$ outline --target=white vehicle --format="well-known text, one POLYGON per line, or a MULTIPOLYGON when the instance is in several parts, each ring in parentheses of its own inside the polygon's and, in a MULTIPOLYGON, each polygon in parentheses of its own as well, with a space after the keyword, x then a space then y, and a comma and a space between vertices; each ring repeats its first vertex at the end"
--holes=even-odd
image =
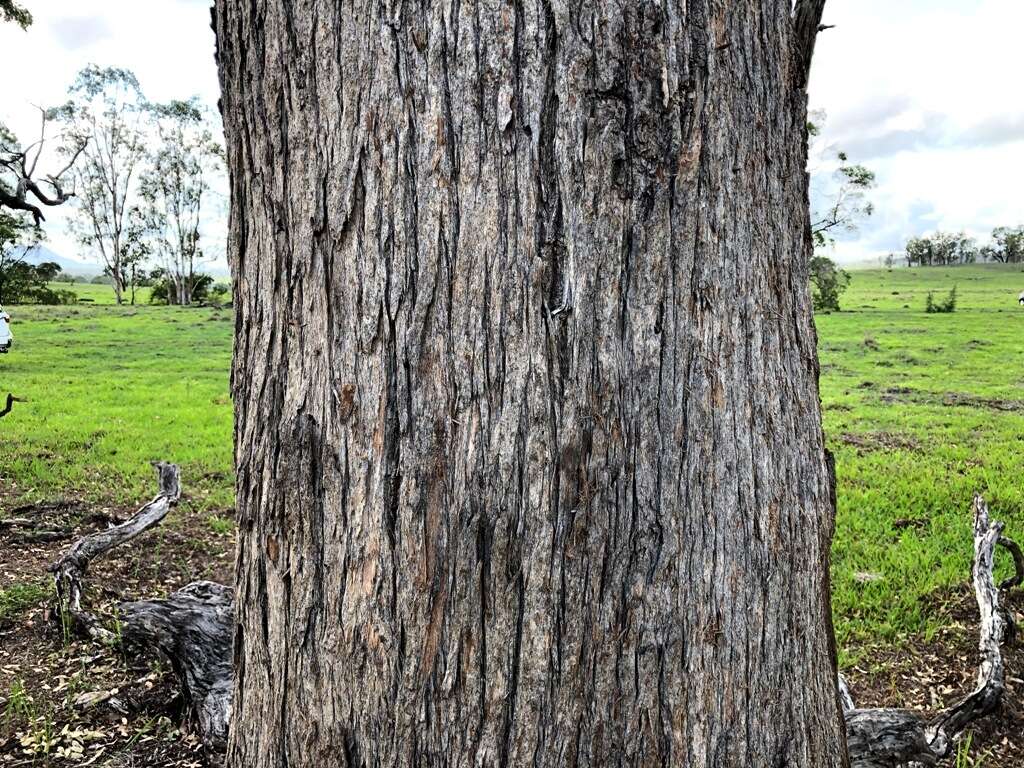
POLYGON ((10 316, 3 308, 0 304, 0 354, 4 354, 9 351, 13 343, 13 335, 10 328, 10 316))

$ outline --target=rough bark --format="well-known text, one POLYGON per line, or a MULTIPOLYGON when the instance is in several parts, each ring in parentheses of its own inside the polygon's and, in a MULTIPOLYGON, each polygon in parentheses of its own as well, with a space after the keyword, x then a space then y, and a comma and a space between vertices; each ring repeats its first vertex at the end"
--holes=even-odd
POLYGON ((207 746, 217 750, 225 747, 230 717, 230 697, 232 684, 231 639, 234 612, 233 593, 231 588, 209 582, 195 582, 175 592, 166 599, 123 603, 118 608, 116 629, 83 605, 87 571, 92 561, 131 540, 161 522, 180 497, 179 472, 177 465, 160 462, 155 465, 159 478, 159 493, 126 522, 78 539, 51 567, 56 586, 58 614, 67 627, 102 642, 123 644, 128 647, 159 652, 171 662, 180 683, 188 717, 207 746))
MULTIPOLYGON (((235 612, 232 589, 206 581, 192 583, 163 600, 121 603, 117 633, 106 627, 101 619, 80 604, 89 563, 161 522, 180 494, 177 466, 157 463, 161 489, 156 498, 123 523, 81 539, 53 565, 61 613, 75 629, 98 640, 160 652, 173 663, 187 705, 186 712, 206 746, 218 752, 225 748, 230 722, 233 681, 231 646, 235 612)), ((1001 535, 1003 524, 989 521, 987 507, 978 496, 974 504, 975 551, 972 572, 979 608, 981 661, 977 688, 958 704, 933 716, 904 710, 857 709, 845 679, 840 674, 838 684, 849 741, 849 752, 852 768, 897 768, 932 764, 950 754, 959 736, 973 723, 998 707, 1004 690, 1000 644, 1010 620, 1000 613, 999 592, 1019 584, 1024 578, 1024 559, 1017 543, 1001 535), (994 581, 994 553, 997 545, 1006 549, 1014 559, 1015 573, 996 588, 994 581)), ((16 518, 0 521, 0 526, 32 526, 32 520, 16 518)))
POLYGON ((806 73, 822 3, 763 0, 672 2, 454 0, 434 3, 316 1, 219 2, 214 14, 232 192, 231 256, 236 301, 235 398, 239 522, 234 716, 228 758, 233 766, 414 765, 842 766, 847 764, 829 613, 828 561, 834 514, 821 430, 815 342, 807 284, 806 73))

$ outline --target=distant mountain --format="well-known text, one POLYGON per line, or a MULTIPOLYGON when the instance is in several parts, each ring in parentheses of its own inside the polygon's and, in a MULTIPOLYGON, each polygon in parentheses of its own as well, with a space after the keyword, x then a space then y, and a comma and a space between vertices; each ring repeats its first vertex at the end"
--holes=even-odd
POLYGON ((77 261, 63 257, 44 245, 38 245, 27 248, 23 247, 14 249, 20 250, 25 261, 31 264, 39 264, 45 262, 53 262, 59 265, 64 273, 73 275, 90 276, 101 274, 104 270, 97 264, 77 261))

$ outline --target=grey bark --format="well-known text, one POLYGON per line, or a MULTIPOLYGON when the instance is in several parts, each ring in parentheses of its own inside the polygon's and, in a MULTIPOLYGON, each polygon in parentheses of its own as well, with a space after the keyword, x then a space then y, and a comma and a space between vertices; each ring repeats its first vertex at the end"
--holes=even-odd
MULTIPOLYGON (((164 599, 120 604, 116 632, 81 604, 89 563, 160 523, 181 496, 177 466, 158 462, 160 493, 127 521, 79 540, 53 566, 60 615, 75 629, 97 640, 160 652, 171 661, 187 704, 186 713, 205 745, 218 753, 225 748, 230 723, 233 680, 231 652, 235 608, 232 589, 205 581, 192 583, 164 599)), ((985 503, 977 496, 974 505, 975 550, 972 573, 979 608, 981 661, 976 689, 959 703, 933 716, 904 710, 856 708, 846 680, 840 675, 837 682, 849 740, 849 751, 852 768, 899 768, 903 766, 933 765, 950 754, 959 736, 973 723, 998 707, 1005 689, 1000 644, 1010 620, 1000 612, 999 592, 1017 585, 1024 579, 1024 558, 1017 543, 1001 535, 1003 524, 990 521, 985 503), (1014 559, 1015 573, 996 588, 994 580, 994 556, 997 545, 1006 549, 1014 559)), ((31 526, 31 520, 11 519, 0 523, 31 526)))
POLYGON ((239 519, 234 716, 227 759, 233 766, 409 765, 846 766, 829 607, 828 560, 834 513, 821 429, 815 339, 807 281, 806 75, 823 2, 776 0, 669 2, 455 0, 435 3, 318 1, 217 2, 215 18, 232 193, 231 255, 237 316, 233 374, 239 519))

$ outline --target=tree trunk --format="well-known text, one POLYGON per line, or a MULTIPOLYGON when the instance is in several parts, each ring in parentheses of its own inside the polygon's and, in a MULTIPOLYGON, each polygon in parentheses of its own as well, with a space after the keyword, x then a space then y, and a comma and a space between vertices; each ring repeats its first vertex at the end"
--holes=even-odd
POLYGON ((811 251, 806 180, 806 73, 824 0, 739 0, 729 3, 502 1, 237 3, 219 0, 214 14, 232 189, 231 256, 237 317, 234 368, 239 531, 233 720, 228 755, 232 766, 409 765, 844 766, 846 758, 830 619, 828 565, 834 508, 822 435, 807 264, 811 251))

